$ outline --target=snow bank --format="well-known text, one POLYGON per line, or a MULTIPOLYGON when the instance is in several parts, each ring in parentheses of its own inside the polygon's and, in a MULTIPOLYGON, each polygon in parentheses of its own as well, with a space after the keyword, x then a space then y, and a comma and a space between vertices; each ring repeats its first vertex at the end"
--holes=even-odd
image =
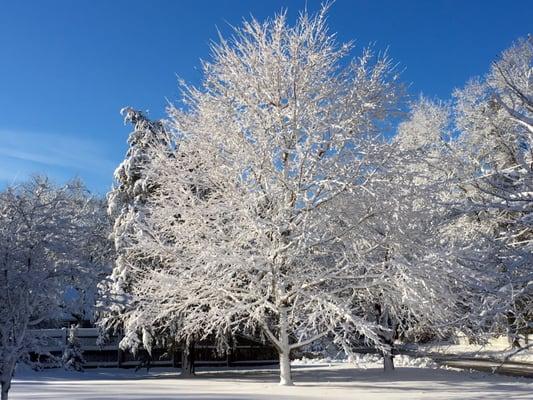
MULTIPOLYGON (((326 357, 314 359, 304 358, 292 361, 292 365, 298 366, 311 365, 326 365, 331 366, 339 364, 350 364, 356 368, 360 369, 377 368, 382 368, 383 364, 383 360, 381 356, 376 354, 356 354, 355 358, 339 359, 326 357)), ((442 367, 429 357, 413 357, 406 355, 398 355, 394 357, 394 363, 396 367, 432 368, 434 369, 442 367)))

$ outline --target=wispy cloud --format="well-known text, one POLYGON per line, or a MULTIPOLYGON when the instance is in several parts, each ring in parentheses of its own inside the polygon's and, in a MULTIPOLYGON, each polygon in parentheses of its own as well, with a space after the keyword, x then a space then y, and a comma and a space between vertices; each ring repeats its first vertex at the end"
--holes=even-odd
POLYGON ((46 173, 62 179, 78 175, 87 175, 104 180, 110 181, 111 173, 116 165, 116 161, 112 161, 108 154, 105 143, 77 135, 62 135, 51 133, 12 131, 7 129, 0 129, 0 180, 5 182, 23 179, 30 173, 46 173))

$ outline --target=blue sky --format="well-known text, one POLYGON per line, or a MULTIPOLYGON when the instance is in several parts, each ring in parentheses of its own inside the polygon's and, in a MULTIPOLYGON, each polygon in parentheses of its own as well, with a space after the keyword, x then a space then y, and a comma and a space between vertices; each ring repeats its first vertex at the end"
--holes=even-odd
MULTIPOLYGON (((263 19, 286 7, 292 19, 305 4, 312 10, 317 10, 321 1, 307 0, 232 1, 228 0, 46 0, 0 0, 0 186, 25 178, 33 172, 46 173, 60 182, 76 175, 84 179, 91 190, 103 194, 111 187, 113 169, 124 157, 129 127, 123 125, 119 110, 128 105, 147 111, 152 118, 163 117, 167 99, 174 101, 178 96, 176 74, 194 84, 200 81, 199 60, 209 57, 209 41, 217 38, 217 27, 224 33, 250 15, 263 19)), ((356 40, 357 50, 371 42, 379 49, 389 48, 389 54, 405 69, 403 80, 411 84, 410 91, 414 96, 423 91, 426 96, 447 98, 453 89, 463 85, 470 77, 484 73, 493 59, 515 39, 532 31, 533 1, 449 0, 415 1, 337 0, 330 11, 330 27, 342 41, 356 40)))

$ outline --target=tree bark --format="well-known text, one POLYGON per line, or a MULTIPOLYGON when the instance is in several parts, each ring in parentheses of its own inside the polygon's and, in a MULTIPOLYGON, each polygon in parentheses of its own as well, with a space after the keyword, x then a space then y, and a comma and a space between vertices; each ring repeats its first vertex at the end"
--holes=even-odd
POLYGON ((390 352, 383 352, 384 371, 386 372, 390 372, 394 371, 395 367, 394 366, 394 362, 393 358, 392 351, 390 352))
POLYGON ((229 349, 226 355, 226 366, 228 367, 232 367, 233 363, 233 352, 230 350, 229 349))
POLYGON ((516 327, 516 318, 514 313, 510 311, 507 315, 507 331, 509 346, 510 344, 512 348, 520 348, 521 346, 519 340, 519 336, 516 327))
POLYGON ((280 311, 279 324, 279 336, 280 348, 279 352, 280 372, 280 385, 289 386, 293 385, 291 369, 290 362, 290 350, 288 330, 288 324, 287 311, 285 307, 281 307, 280 311))
POLYGON ((193 341, 189 343, 185 343, 182 350, 181 373, 182 376, 193 376, 195 372, 195 345, 193 341))
POLYGON ((377 323, 386 328, 386 330, 382 330, 379 334, 384 344, 387 345, 388 349, 382 352, 384 372, 392 372, 395 370, 394 363, 394 342, 396 335, 397 324, 389 313, 387 309, 376 303, 375 308, 377 312, 377 323))
POLYGON ((10 389, 12 380, 14 373, 16 362, 4 362, 4 370, 0 376, 0 381, 1 393, 0 400, 8 400, 8 393, 10 389))
POLYGON ((279 352, 280 372, 280 385, 289 386, 293 385, 291 369, 290 364, 290 360, 289 351, 285 352, 279 352))
POLYGON ((394 361, 394 333, 393 335, 387 336, 384 341, 389 347, 388 351, 382 351, 384 372, 392 372, 395 370, 394 361))
POLYGON ((3 381, 1 383, 1 400, 8 400, 8 394, 10 387, 10 382, 4 381, 3 381))

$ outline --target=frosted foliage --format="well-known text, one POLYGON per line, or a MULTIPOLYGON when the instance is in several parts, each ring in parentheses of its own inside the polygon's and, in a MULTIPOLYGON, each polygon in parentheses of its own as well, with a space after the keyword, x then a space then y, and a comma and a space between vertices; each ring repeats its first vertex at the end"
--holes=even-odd
POLYGON ((146 174, 146 170, 152 161, 152 154, 158 150, 170 152, 169 145, 170 139, 162 122, 149 120, 144 114, 129 107, 121 110, 125 122, 133 124, 135 130, 129 135, 128 142, 129 147, 125 159, 117 168, 115 172, 115 183, 113 189, 108 195, 108 212, 113 222, 113 227, 111 237, 114 242, 116 254, 115 266, 108 282, 103 283, 101 288, 100 315, 99 323, 106 330, 114 330, 122 327, 124 315, 128 315, 134 305, 131 301, 131 287, 136 284, 137 277, 143 274, 143 270, 152 268, 153 260, 148 260, 143 256, 136 253, 135 247, 138 242, 143 240, 143 233, 141 227, 148 209, 146 205, 155 188, 153 183, 146 174))
MULTIPOLYGON (((462 128, 465 145, 471 153, 470 161, 478 166, 478 171, 483 174, 481 178, 475 180, 474 185, 482 198, 484 207, 505 220, 505 235, 516 234, 523 239, 521 245, 530 245, 532 221, 531 214, 533 210, 533 177, 531 153, 533 146, 533 135, 531 121, 533 114, 533 60, 532 39, 517 41, 514 46, 504 52, 499 60, 495 63, 484 81, 480 81, 477 85, 483 88, 483 93, 472 93, 471 84, 463 91, 457 93, 458 127, 462 128), (475 101, 480 102, 479 98, 486 98, 485 108, 472 108, 475 101), (474 121, 483 121, 474 126, 467 125, 462 118, 474 121), (484 152, 480 144, 484 142, 491 148, 484 152), (514 229, 527 231, 513 233, 514 229), (509 226, 510 219, 514 221, 509 226)), ((509 240, 516 241, 517 237, 507 236, 509 240)))
POLYGON ((454 133, 450 104, 430 100, 421 96, 418 101, 411 104, 406 120, 399 124, 396 134, 392 140, 393 146, 402 154, 394 169, 405 172, 405 176, 398 175, 398 178, 405 181, 409 184, 411 179, 419 188, 417 193, 413 193, 412 198, 418 197, 416 204, 426 202, 428 195, 433 197, 432 201, 442 200, 442 196, 450 196, 444 189, 451 178, 461 175, 462 163, 456 143, 453 139, 454 133))
POLYGON ((183 84, 185 108, 170 107, 170 124, 178 150, 176 157, 169 157, 163 148, 153 152, 150 166, 143 171, 154 189, 144 204, 143 218, 133 218, 142 240, 132 241, 128 251, 142 262, 157 260, 138 277, 130 292, 135 307, 121 318, 125 331, 124 348, 150 347, 166 336, 178 340, 215 337, 222 351, 230 345, 229 337, 237 333, 259 337, 271 343, 280 353, 280 383, 292 384, 289 362, 290 351, 329 334, 341 345, 361 334, 381 348, 391 349, 382 336, 389 329, 367 312, 382 301, 391 317, 437 321, 447 316, 446 305, 436 306, 450 292, 445 275, 453 270, 445 252, 423 250, 428 243, 419 236, 431 233, 431 226, 417 235, 416 224, 425 224, 399 174, 391 173, 403 155, 381 137, 403 91, 390 59, 366 49, 360 57, 347 62, 351 45, 338 45, 325 26, 325 10, 316 16, 302 15, 295 26, 288 26, 284 14, 266 22, 248 21, 228 39, 212 46, 213 61, 203 63, 204 81, 199 89, 183 84), (401 190, 408 203, 390 196, 391 190, 401 190))
POLYGON ((423 332, 436 334, 457 328, 471 334, 488 328, 501 316, 530 307, 531 223, 531 39, 518 41, 492 67, 488 75, 455 92, 452 104, 421 98, 412 104, 394 139, 384 139, 400 109, 404 90, 389 56, 366 49, 352 60, 352 44, 340 44, 326 26, 326 7, 314 17, 303 12, 294 26, 288 24, 284 13, 264 22, 252 19, 211 47, 211 59, 202 63, 203 81, 199 88, 181 82, 182 102, 170 107, 168 123, 154 122, 129 107, 122 112, 134 126, 126 158, 115 173, 115 186, 109 197, 109 211, 115 222, 113 230, 117 260, 105 298, 101 324, 106 329, 120 328, 125 334, 120 347, 133 351, 215 338, 219 351, 229 351, 237 333, 270 342, 280 354, 280 383, 291 385, 290 352, 326 336, 349 353, 360 336, 381 350, 391 366, 394 340, 423 332))
POLYGON ((440 104, 423 97, 420 100, 412 104, 408 119, 399 125, 397 134, 393 140, 405 149, 415 150, 424 147, 435 146, 448 137, 449 133, 450 117, 450 108, 445 104, 440 104))
POLYGON ((95 285, 94 278, 106 272, 105 243, 96 241, 94 233, 99 226, 97 222, 101 203, 90 196, 79 182, 72 182, 63 187, 56 187, 43 177, 37 177, 26 183, 9 187, 0 193, 0 305, 0 379, 4 398, 6 399, 15 365, 20 361, 30 361, 29 352, 41 353, 41 338, 28 330, 47 320, 53 320, 64 316, 66 312, 78 312, 65 303, 65 291, 70 287, 84 288, 88 293, 95 285))
POLYGON ((472 216, 480 232, 481 254, 485 273, 491 271, 497 282, 484 299, 491 310, 488 314, 494 317, 504 317, 511 337, 520 329, 527 326, 532 312, 533 242, 533 168, 531 152, 533 147, 533 38, 519 40, 501 55, 484 78, 473 81, 466 88, 455 93, 456 101, 455 111, 466 166, 465 170, 470 171, 471 176, 462 186, 467 194, 466 214, 472 216), (489 271, 486 266, 493 266, 489 271))

